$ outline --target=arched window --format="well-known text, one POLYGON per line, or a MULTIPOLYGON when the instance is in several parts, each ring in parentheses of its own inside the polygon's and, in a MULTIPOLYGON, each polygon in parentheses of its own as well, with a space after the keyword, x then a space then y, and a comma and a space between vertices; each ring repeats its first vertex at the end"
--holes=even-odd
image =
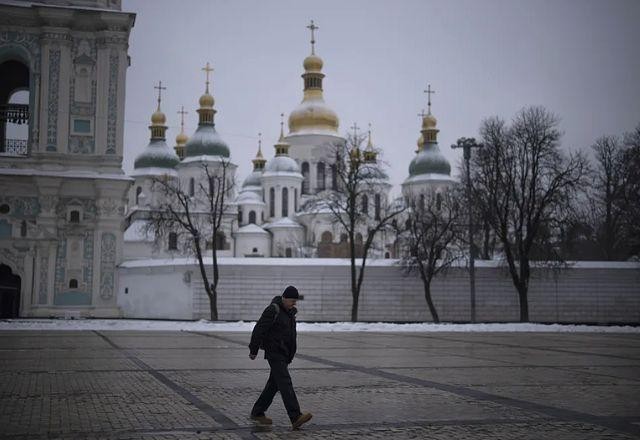
POLYGON ((390 254, 389 252, 385 252, 384 257, 385 259, 389 259, 390 258, 390 254))
POLYGON ((288 187, 287 189, 286 187, 282 189, 282 217, 287 217, 288 215, 288 187))
POLYGON ((135 202, 137 206, 139 203, 139 197, 142 192, 142 189, 139 185, 136 189, 135 202))
POLYGON ((380 220, 381 218, 381 198, 380 194, 376 194, 375 197, 375 220, 380 220))
MULTIPOLYGON (((0 153, 10 156, 26 156, 28 152, 29 124, 31 113, 29 105, 30 97, 30 77, 29 68, 21 62, 16 60, 8 60, 0 64, 0 99, 0 105, 5 108, 0 126, 0 153)), ((44 136, 47 143, 53 143, 55 148, 56 141, 44 136)))
POLYGON ((238 212, 238 223, 241 224, 242 224, 243 220, 243 211, 240 209, 238 212))
POLYGON ((194 196, 195 194, 195 180, 192 176, 189 181, 189 196, 194 196))
POLYGON ((419 204, 419 208, 422 212, 425 208, 425 198, 424 194, 421 194, 420 197, 419 204))
POLYGON ((255 224, 256 222, 256 214, 253 210, 249 212, 249 224, 255 224))
POLYGON ((77 279, 70 279, 69 284, 69 288, 73 289, 77 289, 78 287, 78 283, 77 279))
POLYGON ((168 238, 168 250, 177 250, 177 233, 173 232, 170 232, 168 238))
POLYGON ((321 191, 325 189, 325 163, 323 162, 318 162, 317 165, 317 191, 321 191))
POLYGON ((348 237, 347 234, 343 233, 340 236, 340 243, 342 243, 346 242, 348 237))
POLYGON ((292 257, 292 249, 289 247, 288 246, 285 250, 285 257, 290 258, 292 257))
POLYGON ((308 194, 309 192, 309 163, 307 162, 303 162, 301 166, 301 171, 303 176, 302 189, 302 194, 308 194))
POLYGON ((21 223, 20 230, 20 236, 22 237, 26 237, 27 235, 27 223, 24 219, 21 223))
POLYGON ((269 192, 270 196, 270 217, 274 217, 275 215, 275 190, 274 188, 270 188, 269 192))
POLYGON ((441 193, 437 193, 436 196, 436 206, 437 210, 440 210, 442 205, 442 195, 441 193))
POLYGON ((74 210, 70 212, 70 223, 80 223, 80 212, 76 210, 74 210))
POLYGON ((369 204, 367 195, 363 195, 362 198, 362 211, 364 214, 368 214, 368 204, 369 204))
POLYGON ((332 186, 332 190, 337 190, 337 166, 336 164, 332 164, 330 168, 331 168, 331 176, 332 186))
POLYGON ((298 210, 298 192, 297 188, 294 188, 294 211, 297 212, 298 210))
POLYGON ((363 242, 363 237, 361 233, 357 233, 355 236, 355 243, 358 244, 362 244, 363 242))
POLYGON ((324 243, 331 243, 333 240, 332 232, 326 231, 322 233, 321 238, 321 242, 324 243))

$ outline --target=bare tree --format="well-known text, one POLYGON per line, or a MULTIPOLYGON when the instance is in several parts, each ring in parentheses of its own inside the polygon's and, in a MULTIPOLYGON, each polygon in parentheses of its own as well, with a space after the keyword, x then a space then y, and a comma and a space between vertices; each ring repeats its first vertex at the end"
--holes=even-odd
POLYGON ((587 193, 587 203, 583 204, 579 212, 592 233, 592 240, 599 246, 601 258, 608 260, 618 260, 625 254, 626 241, 624 231, 624 217, 626 212, 625 193, 625 152, 621 140, 615 136, 604 136, 596 140, 592 148, 595 161, 592 173, 591 185, 589 185, 587 193))
POLYGON ((347 236, 347 243, 349 251, 352 301, 351 320, 356 323, 358 316, 358 309, 360 294, 364 276, 367 259, 377 236, 384 230, 391 228, 390 221, 405 209, 402 207, 392 207, 380 198, 380 203, 373 209, 362 210, 363 197, 374 198, 376 194, 380 194, 381 182, 385 177, 376 163, 375 154, 368 160, 365 153, 369 154, 373 151, 365 152, 361 147, 367 137, 356 133, 347 135, 346 142, 333 145, 335 161, 336 190, 328 190, 321 194, 314 203, 319 207, 327 209, 331 214, 332 220, 342 228, 347 236), (356 260, 357 252, 361 247, 355 238, 360 233, 364 239, 361 246, 362 254, 359 264, 356 260))
MULTIPOLYGON (((496 116, 482 122, 481 131, 484 145, 473 164, 472 177, 472 196, 480 202, 484 214, 499 239, 510 274, 519 296, 520 312, 520 321, 525 322, 529 320, 528 291, 531 272, 531 258, 535 249, 540 249, 547 231, 553 231, 557 224, 558 218, 584 180, 586 165, 586 159, 580 153, 565 155, 560 150, 560 132, 558 128, 559 119, 543 107, 527 107, 518 112, 509 126, 496 116)), ((544 256, 549 259, 558 257, 557 252, 544 256)))
POLYGON ((234 216, 229 210, 227 201, 232 195, 234 184, 230 171, 230 162, 223 159, 216 163, 215 171, 207 162, 202 164, 203 178, 199 180, 196 188, 195 180, 188 183, 185 189, 178 179, 164 178, 154 178, 153 185, 157 189, 159 200, 158 207, 151 212, 148 230, 154 234, 156 242, 163 242, 167 240, 176 240, 176 236, 183 237, 182 248, 185 254, 195 256, 206 293, 210 302, 211 320, 218 320, 217 300, 218 296, 217 288, 220 276, 219 271, 217 253, 224 237, 223 230, 225 219, 234 216), (208 276, 204 260, 208 245, 210 244, 212 255, 212 281, 208 276))
POLYGON ((452 188, 442 193, 429 192, 408 200, 409 207, 406 213, 406 221, 404 225, 399 225, 398 236, 401 243, 402 254, 401 263, 403 269, 409 273, 414 272, 418 273, 423 283, 425 299, 434 322, 439 323, 440 319, 431 296, 431 282, 439 274, 447 270, 461 255, 456 243, 460 244, 462 233, 461 225, 463 213, 460 206, 460 194, 458 189, 452 188))
POLYGON ((629 253, 637 258, 640 257, 640 123, 633 131, 629 132, 624 135, 624 144, 625 148, 623 164, 623 169, 625 184, 624 193, 624 197, 626 208, 626 213, 624 217, 625 233, 628 239, 629 253))

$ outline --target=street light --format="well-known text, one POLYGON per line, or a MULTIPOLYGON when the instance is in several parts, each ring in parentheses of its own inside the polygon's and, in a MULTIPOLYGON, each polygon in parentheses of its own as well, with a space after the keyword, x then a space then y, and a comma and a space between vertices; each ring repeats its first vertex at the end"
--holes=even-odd
POLYGON ((475 285, 475 269, 474 246, 473 216, 472 212, 471 193, 470 162, 472 148, 481 148, 483 144, 478 144, 474 138, 465 138, 463 137, 458 139, 456 144, 450 146, 454 149, 462 148, 466 167, 466 188, 468 204, 468 226, 469 242, 470 294, 471 320, 472 324, 476 322, 476 308, 475 285))

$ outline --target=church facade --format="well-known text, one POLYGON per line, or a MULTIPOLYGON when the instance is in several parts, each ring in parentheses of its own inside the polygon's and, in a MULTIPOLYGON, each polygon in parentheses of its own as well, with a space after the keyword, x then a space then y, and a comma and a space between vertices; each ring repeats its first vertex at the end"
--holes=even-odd
POLYGON ((117 265, 121 262, 123 247, 123 224, 127 193, 132 181, 122 170, 125 81, 128 64, 128 42, 135 15, 121 11, 120 0, 51 0, 44 2, 0 2, 0 313, 1 317, 30 316, 121 316, 117 301, 117 265))
MULTIPOLYGON (((301 103, 289 113, 287 133, 282 122, 279 139, 275 142, 273 156, 269 159, 265 158, 260 140, 251 173, 243 179, 224 213, 225 221, 218 236, 207 241, 207 248, 215 247, 219 257, 348 258, 349 251, 345 232, 336 220, 336 213, 321 206, 328 192, 338 189, 335 161, 336 149, 347 141, 339 132, 339 119, 335 111, 326 104, 323 94, 323 61, 315 52, 312 22, 311 54, 303 60, 304 93, 301 103)), ((166 116, 158 109, 152 116, 150 143, 136 159, 134 172, 135 184, 130 190, 128 224, 125 234, 125 259, 168 258, 182 256, 179 232, 159 243, 150 232, 148 217, 162 202, 152 183, 162 179, 174 179, 181 188, 193 195, 204 178, 202 170, 205 164, 227 163, 230 175, 234 180, 236 165, 230 155, 231 149, 215 130, 213 99, 209 92, 207 75, 207 88, 199 103, 199 125, 191 138, 182 131, 176 138, 174 152, 166 143, 164 133, 166 116), (154 137, 154 128, 162 127, 162 137, 154 137)), ((403 196, 396 200, 390 200, 391 183, 378 162, 370 131, 366 147, 362 150, 363 170, 367 176, 368 193, 361 195, 357 205, 377 219, 388 206, 403 204, 410 198, 429 191, 442 191, 453 183, 450 164, 438 149, 436 121, 430 110, 427 115, 423 114, 421 132, 415 157, 409 167, 409 175, 402 187, 403 196)), ((383 230, 376 236, 369 255, 373 258, 397 258, 396 236, 389 230, 383 230)), ((365 226, 355 235, 356 249, 361 250, 366 231, 365 226)))

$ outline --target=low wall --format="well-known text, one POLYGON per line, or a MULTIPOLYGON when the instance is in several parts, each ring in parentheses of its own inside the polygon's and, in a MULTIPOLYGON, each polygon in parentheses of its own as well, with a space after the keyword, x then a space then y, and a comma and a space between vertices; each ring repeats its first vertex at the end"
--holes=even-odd
MULTIPOLYGON (((220 262, 220 274, 218 306, 220 320, 255 320, 273 296, 280 294, 286 285, 295 285, 306 298, 299 307, 298 320, 303 321, 349 321, 351 316, 350 267, 347 260, 329 259, 244 259, 222 258, 220 262)), ((597 323, 640 323, 640 263, 579 262, 559 271, 533 268, 529 292, 529 320, 536 322, 597 323)), ((197 266, 185 260, 126 261, 120 268, 119 301, 125 317, 140 318, 192 319, 210 318, 209 304, 197 266)), ((390 259, 370 262, 366 269, 358 316, 360 321, 431 321, 421 280, 415 275, 405 275, 390 259)), ((476 270, 476 312, 478 321, 487 322, 519 321, 518 296, 506 269, 495 262, 479 261, 476 270)), ((432 296, 441 320, 452 322, 468 322, 470 318, 469 283, 468 270, 463 267, 454 267, 432 281, 432 296)))

